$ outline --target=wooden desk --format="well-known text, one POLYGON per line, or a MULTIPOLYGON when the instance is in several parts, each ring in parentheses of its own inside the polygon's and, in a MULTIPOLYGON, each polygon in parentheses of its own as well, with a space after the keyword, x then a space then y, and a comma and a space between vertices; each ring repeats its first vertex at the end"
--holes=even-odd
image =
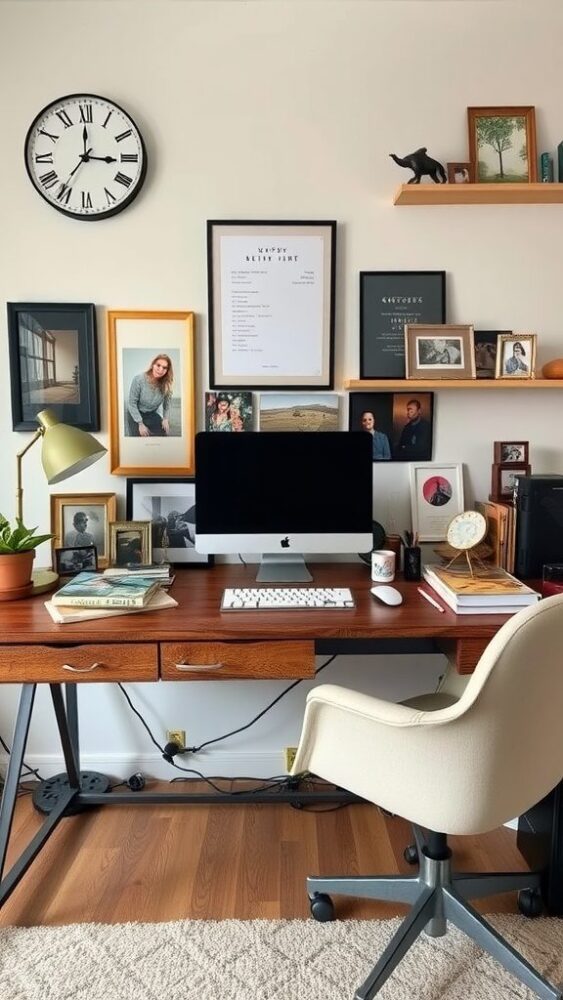
MULTIPOLYGON (((458 670, 465 674, 473 669, 483 648, 505 620, 504 616, 457 616, 450 611, 440 614, 417 593, 417 584, 396 583, 404 595, 404 605, 389 609, 370 596, 370 576, 366 565, 315 564, 314 586, 351 586, 356 602, 356 609, 343 611, 220 612, 220 599, 225 586, 254 586, 256 566, 221 566, 206 570, 179 571, 171 593, 180 603, 176 609, 63 625, 54 624, 43 606, 44 596, 0 604, 0 682, 23 683, 0 813, 0 905, 6 900, 61 819, 72 810, 101 804, 210 801, 209 794, 188 793, 114 792, 110 795, 86 790, 80 784, 76 683, 171 680, 312 678, 315 652, 429 652, 441 649, 453 653, 458 670), (65 761, 64 785, 40 830, 6 876, 2 876, 37 683, 49 683, 65 761)), ((276 801, 287 801, 290 794, 276 790, 276 801)), ((253 803, 261 800, 255 793, 248 797, 253 803)))

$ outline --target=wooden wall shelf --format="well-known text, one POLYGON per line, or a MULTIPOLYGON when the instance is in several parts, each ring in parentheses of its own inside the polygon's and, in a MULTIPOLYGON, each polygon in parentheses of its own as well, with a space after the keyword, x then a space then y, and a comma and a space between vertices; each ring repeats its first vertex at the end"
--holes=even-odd
POLYGON ((394 205, 419 205, 504 204, 563 204, 563 183, 554 183, 458 184, 448 183, 444 184, 423 183, 419 184, 404 184, 399 187, 394 196, 394 205))
POLYGON ((496 390, 555 389, 563 389, 563 379, 508 379, 409 379, 344 379, 344 388, 349 390, 380 391, 418 391, 442 389, 463 389, 492 391, 496 390))

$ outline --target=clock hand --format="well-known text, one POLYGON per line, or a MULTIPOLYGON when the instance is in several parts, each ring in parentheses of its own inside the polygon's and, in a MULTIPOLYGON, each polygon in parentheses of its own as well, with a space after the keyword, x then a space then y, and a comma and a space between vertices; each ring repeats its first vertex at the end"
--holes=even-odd
POLYGON ((117 158, 109 156, 102 157, 98 156, 89 155, 88 158, 90 160, 95 160, 102 161, 108 163, 117 162, 117 158))
POLYGON ((78 163, 71 172, 68 179, 67 184, 80 167, 84 162, 88 162, 90 158, 90 150, 85 150, 85 153, 80 154, 80 158, 78 163))
POLYGON ((86 127, 83 128, 82 138, 83 136, 83 141, 84 155, 88 154, 89 150, 87 150, 88 135, 86 127))

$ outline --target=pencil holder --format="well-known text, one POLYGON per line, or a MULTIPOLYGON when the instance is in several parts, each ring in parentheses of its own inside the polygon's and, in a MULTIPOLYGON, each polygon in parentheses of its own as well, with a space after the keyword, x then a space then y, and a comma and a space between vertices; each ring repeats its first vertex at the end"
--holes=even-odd
POLYGON ((404 579, 408 581, 420 581, 421 577, 421 550, 419 546, 404 547, 404 564, 403 569, 404 575, 404 579))

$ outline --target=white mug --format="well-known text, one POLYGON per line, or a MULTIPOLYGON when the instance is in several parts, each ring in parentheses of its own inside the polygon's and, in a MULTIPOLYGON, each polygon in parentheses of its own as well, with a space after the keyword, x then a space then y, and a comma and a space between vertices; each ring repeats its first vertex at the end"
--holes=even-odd
POLYGON ((374 582, 381 583, 389 583, 393 581, 395 576, 395 569, 396 555, 394 551, 390 550, 373 550, 371 557, 371 577, 374 582))

